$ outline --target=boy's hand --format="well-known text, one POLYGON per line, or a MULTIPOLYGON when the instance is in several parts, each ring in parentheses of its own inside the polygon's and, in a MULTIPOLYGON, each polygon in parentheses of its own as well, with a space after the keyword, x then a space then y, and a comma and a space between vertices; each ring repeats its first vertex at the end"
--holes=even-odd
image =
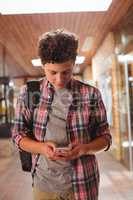
POLYGON ((76 144, 74 145, 73 145, 71 150, 69 150, 61 152, 55 152, 55 155, 56 159, 68 161, 66 160, 72 160, 77 158, 81 156, 86 154, 87 148, 86 144, 76 144))
POLYGON ((57 145, 53 142, 51 141, 47 141, 43 143, 41 143, 41 153, 46 157, 49 159, 55 160, 54 159, 54 154, 56 146, 57 145))

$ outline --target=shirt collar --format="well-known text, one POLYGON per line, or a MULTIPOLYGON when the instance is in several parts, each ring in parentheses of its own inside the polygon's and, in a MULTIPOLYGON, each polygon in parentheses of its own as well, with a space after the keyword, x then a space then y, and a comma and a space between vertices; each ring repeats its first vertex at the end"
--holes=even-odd
MULTIPOLYGON (((75 83, 74 78, 70 78, 72 79, 67 83, 66 87, 68 90, 72 90, 74 87, 74 81, 75 83)), ((54 87, 47 79, 46 77, 45 79, 45 87, 46 87, 51 90, 55 91, 54 87)))

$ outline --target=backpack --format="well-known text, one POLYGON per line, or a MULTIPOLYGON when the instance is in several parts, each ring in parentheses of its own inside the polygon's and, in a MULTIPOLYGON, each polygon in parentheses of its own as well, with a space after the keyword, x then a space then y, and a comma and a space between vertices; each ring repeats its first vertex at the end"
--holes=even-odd
MULTIPOLYGON (((39 104, 40 98, 40 87, 41 81, 39 80, 32 80, 27 82, 27 92, 26 103, 28 107, 28 108, 32 110, 33 113, 34 111, 34 110, 37 106, 39 104)), ((19 151, 20 160, 21 162, 22 170, 26 172, 31 172, 32 166, 32 154, 23 150, 19 151)), ((32 139, 35 139, 33 133, 33 117, 28 125, 30 130, 31 130, 30 133, 26 133, 28 134, 26 135, 32 139)))

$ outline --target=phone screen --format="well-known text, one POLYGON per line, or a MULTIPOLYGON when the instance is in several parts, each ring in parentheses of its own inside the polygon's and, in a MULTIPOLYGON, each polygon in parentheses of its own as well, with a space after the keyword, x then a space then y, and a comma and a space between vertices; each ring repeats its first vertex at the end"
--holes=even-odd
POLYGON ((71 150, 71 147, 56 147, 55 151, 58 152, 62 152, 71 150))

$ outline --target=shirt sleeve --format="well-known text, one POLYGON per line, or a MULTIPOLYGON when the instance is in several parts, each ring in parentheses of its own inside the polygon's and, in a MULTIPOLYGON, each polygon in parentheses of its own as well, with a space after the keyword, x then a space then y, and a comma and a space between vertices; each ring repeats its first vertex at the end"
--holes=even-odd
POLYGON ((103 137, 108 141, 108 145, 106 149, 104 150, 107 151, 109 149, 112 143, 112 137, 110 133, 109 124, 108 124, 106 111, 101 95, 100 91, 97 89, 96 88, 97 97, 96 101, 95 101, 93 114, 94 114, 93 117, 96 118, 92 120, 95 121, 94 126, 95 126, 94 129, 92 138, 96 138, 101 136, 105 136, 103 137))
POLYGON ((26 103, 25 104, 26 98, 27 90, 25 86, 23 86, 20 91, 20 93, 17 99, 17 103, 15 111, 15 116, 13 125, 12 130, 12 137, 13 141, 20 150, 21 150, 19 146, 20 141, 22 138, 27 136, 30 131, 31 133, 31 130, 30 130, 28 125, 31 119, 31 113, 29 109, 27 108, 26 103))

